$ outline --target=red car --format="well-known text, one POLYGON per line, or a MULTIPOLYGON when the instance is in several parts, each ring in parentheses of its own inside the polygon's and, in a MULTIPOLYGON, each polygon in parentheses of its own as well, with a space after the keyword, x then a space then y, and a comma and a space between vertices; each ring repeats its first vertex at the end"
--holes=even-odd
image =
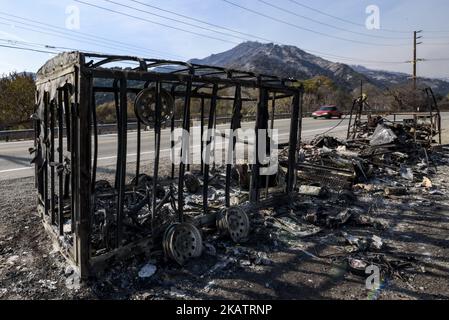
POLYGON ((312 115, 314 119, 321 118, 331 119, 331 118, 335 117, 341 119, 343 115, 343 113, 338 110, 337 106, 333 105, 328 105, 324 106, 321 106, 319 110, 315 111, 312 115))

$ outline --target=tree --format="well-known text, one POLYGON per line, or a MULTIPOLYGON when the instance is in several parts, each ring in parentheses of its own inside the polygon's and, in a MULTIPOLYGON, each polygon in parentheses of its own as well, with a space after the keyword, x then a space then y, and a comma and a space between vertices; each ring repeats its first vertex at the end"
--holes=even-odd
POLYGON ((427 104, 425 96, 422 89, 418 89, 416 90, 409 84, 397 86, 389 91, 389 95, 393 98, 392 105, 392 111, 399 111, 403 112, 410 111, 416 111, 426 106, 427 104))
POLYGON ((307 112, 313 111, 322 105, 329 104, 336 104, 343 110, 348 110, 351 99, 348 93, 341 89, 337 87, 333 81, 329 78, 325 76, 318 76, 301 82, 303 83, 305 93, 304 96, 304 111, 307 112))
MULTIPOLYGON (((391 107, 393 99, 392 95, 382 90, 370 83, 365 83, 363 86, 363 94, 365 94, 367 98, 367 102, 369 106, 363 111, 381 112, 388 111, 392 111, 391 107)), ((360 96, 360 88, 355 88, 352 92, 353 99, 358 99, 360 96)))
POLYGON ((34 80, 32 75, 23 73, 21 74, 14 72, 0 78, 0 129, 17 129, 30 128, 32 124, 30 117, 34 110, 36 89, 34 80))

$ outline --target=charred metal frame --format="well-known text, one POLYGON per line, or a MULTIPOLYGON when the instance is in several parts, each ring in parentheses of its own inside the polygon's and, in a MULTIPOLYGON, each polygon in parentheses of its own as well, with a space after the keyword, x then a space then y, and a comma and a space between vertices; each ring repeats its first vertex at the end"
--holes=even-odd
MULTIPOLYGON (((412 125, 415 130, 414 141, 423 144, 431 145, 435 136, 438 136, 438 144, 442 144, 442 137, 441 116, 438 104, 431 88, 424 88, 424 92, 426 96, 427 104, 427 111, 401 112, 377 112, 376 114, 372 113, 368 114, 368 122, 362 120, 363 114, 367 111, 366 106, 370 107, 362 97, 354 100, 349 117, 349 121, 347 133, 347 139, 358 139, 360 135, 364 133, 364 125, 367 125, 373 117, 380 116, 382 117, 393 116, 393 123, 403 122, 408 120, 412 125), (418 141, 416 134, 420 119, 428 119, 430 123, 428 140, 424 141, 418 141), (403 119, 399 121, 397 117, 403 117, 403 119)), ((372 128, 373 133, 375 128, 375 127, 372 128)))
MULTIPOLYGON (((297 149, 300 137, 303 88, 295 79, 287 79, 210 66, 205 66, 176 61, 145 59, 128 56, 115 56, 75 52, 60 54, 45 64, 38 72, 35 123, 35 153, 36 186, 38 190, 38 210, 44 223, 45 228, 59 245, 66 258, 73 263, 83 278, 95 273, 100 267, 113 259, 150 250, 156 244, 151 229, 147 236, 133 242, 124 244, 122 238, 127 166, 127 116, 128 94, 136 94, 151 85, 156 89, 156 115, 160 116, 161 101, 160 92, 165 86, 174 98, 183 100, 183 129, 189 131, 191 127, 191 99, 199 99, 201 103, 201 131, 214 128, 219 100, 233 100, 232 129, 240 128, 242 101, 257 101, 255 130, 269 128, 269 119, 273 128, 275 104, 278 99, 291 98, 291 119, 284 195, 291 196, 296 184, 297 149), (117 116, 117 156, 114 192, 117 198, 117 233, 115 247, 100 255, 93 256, 90 242, 95 196, 99 148, 97 124, 96 97, 97 93, 113 93, 117 116), (110 63, 131 63, 138 63, 138 68, 112 69, 105 67, 110 63), (259 99, 243 98, 242 88, 258 89, 259 99), (235 97, 220 96, 219 90, 235 88, 235 97), (111 81, 111 85, 101 86, 96 85, 97 78, 111 81), (269 101, 272 100, 272 113, 270 118, 269 111, 269 101), (206 102, 210 103, 207 121, 206 102), (160 70, 168 67, 172 68, 167 73, 160 70)), ((171 178, 178 183, 177 206, 177 219, 183 222, 186 218, 184 211, 184 172, 189 169, 184 160, 180 162, 177 175, 174 164, 171 168, 171 178)), ((155 156, 152 175, 152 191, 157 188, 160 159, 161 129, 160 119, 156 116, 154 127, 155 137, 155 156)), ((259 159, 251 168, 250 203, 257 204, 260 200, 261 181, 267 178, 260 175, 259 159)), ((207 195, 210 167, 203 163, 200 168, 204 178, 203 197, 203 215, 208 213, 207 195)), ((137 129, 137 149, 136 178, 141 172, 142 126, 139 122, 137 129)), ((226 206, 230 206, 229 186, 232 166, 226 165, 226 206)), ((152 215, 158 210, 160 204, 153 191, 150 204, 152 215)), ((181 155, 188 156, 188 141, 184 141, 181 155)), ((232 157, 236 141, 231 139, 228 157, 232 157)), ((170 120, 170 128, 173 133, 175 120, 175 114, 170 120)), ((210 144, 210 140, 201 142, 201 151, 210 144)))

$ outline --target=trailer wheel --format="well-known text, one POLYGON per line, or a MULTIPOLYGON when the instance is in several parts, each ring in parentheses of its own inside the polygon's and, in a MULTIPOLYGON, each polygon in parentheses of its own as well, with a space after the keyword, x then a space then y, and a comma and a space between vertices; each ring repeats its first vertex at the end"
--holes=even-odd
POLYGON ((166 256, 172 259, 182 266, 190 259, 201 256, 202 250, 202 237, 200 232, 194 225, 186 223, 176 223, 169 226, 166 230, 163 237, 163 249, 166 256))
POLYGON ((246 241, 248 237, 250 228, 250 224, 248 216, 240 207, 231 207, 222 210, 217 217, 217 227, 219 231, 225 234, 229 234, 232 240, 236 243, 241 243, 246 241))

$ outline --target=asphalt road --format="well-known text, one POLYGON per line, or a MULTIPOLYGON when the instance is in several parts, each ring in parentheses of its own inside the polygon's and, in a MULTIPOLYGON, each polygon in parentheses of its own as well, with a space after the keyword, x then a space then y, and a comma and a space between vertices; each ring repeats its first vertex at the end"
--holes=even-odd
MULTIPOLYGON (((6 142, 0 143, 0 180, 5 180, 17 178, 28 177, 34 175, 34 167, 29 164, 31 158, 28 152, 28 148, 33 147, 33 141, 18 141, 16 142, 6 142)), ((332 134, 339 136, 344 136, 347 129, 348 119, 341 121, 337 119, 327 120, 316 120, 309 118, 304 118, 303 122, 302 135, 305 140, 333 128, 332 134), (334 128, 339 123, 338 127, 334 128)), ((117 146, 117 134, 99 135, 99 152, 98 165, 100 168, 109 166, 115 163, 117 146)), ((147 160, 154 157, 154 140, 153 131, 142 133, 142 149, 141 156, 142 160, 147 160)), ((275 129, 278 129, 279 139, 279 143, 287 142, 289 135, 290 119, 275 120, 275 129)), ((161 159, 169 159, 170 155, 170 129, 162 130, 161 137, 161 159)), ((137 141, 135 132, 129 132, 128 137, 128 162, 136 161, 136 147, 137 141)), ((443 122, 443 127, 449 124, 449 113, 442 114, 443 122)), ((254 122, 247 122, 242 124, 243 129, 253 128, 254 122)), ((192 141, 193 148, 200 148, 199 143, 192 141)), ((217 129, 225 129, 229 127, 229 125, 219 125, 217 129)))

